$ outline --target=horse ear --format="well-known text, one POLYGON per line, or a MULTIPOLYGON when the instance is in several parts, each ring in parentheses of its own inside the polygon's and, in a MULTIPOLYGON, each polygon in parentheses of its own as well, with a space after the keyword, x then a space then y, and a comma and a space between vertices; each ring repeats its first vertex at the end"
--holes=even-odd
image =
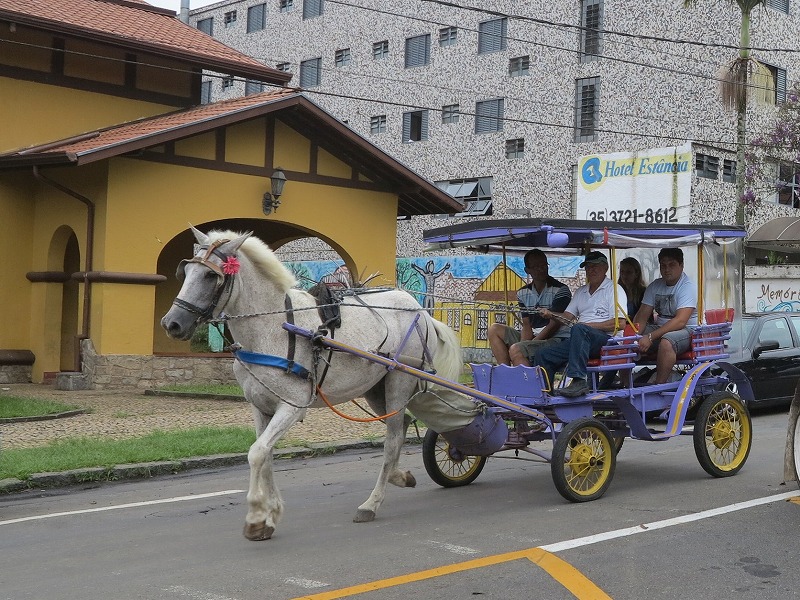
POLYGON ((203 245, 207 245, 209 240, 208 236, 193 226, 190 225, 191 230, 197 240, 198 244, 203 245))
POLYGON ((254 233, 251 231, 245 233, 238 237, 233 240, 227 242, 220 247, 221 251, 226 254, 232 254, 238 251, 242 244, 254 233))

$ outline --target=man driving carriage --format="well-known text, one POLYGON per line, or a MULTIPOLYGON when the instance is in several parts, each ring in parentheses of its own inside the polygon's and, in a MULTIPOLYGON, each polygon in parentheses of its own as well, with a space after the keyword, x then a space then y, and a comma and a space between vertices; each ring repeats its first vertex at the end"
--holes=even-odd
MULTIPOLYGON (((593 251, 588 253, 580 266, 585 268, 587 283, 576 290, 570 303, 562 315, 555 316, 576 322, 569 331, 570 335, 562 341, 543 348, 536 355, 535 364, 543 367, 552 381, 554 372, 566 365, 565 374, 573 379, 569 385, 559 390, 559 394, 566 397, 577 397, 590 391, 587 381, 587 365, 590 358, 599 357, 601 349, 624 321, 624 311, 620 308, 627 305, 627 297, 622 287, 612 281, 606 276, 609 266, 608 260, 602 252, 593 251)), ((553 316, 551 311, 543 310, 541 315, 549 319, 553 316)))
POLYGON ((530 366, 537 350, 550 343, 561 341, 569 336, 569 329, 562 326, 558 320, 546 318, 540 313, 543 308, 558 313, 563 312, 569 304, 572 296, 567 286, 549 275, 548 261, 544 251, 533 248, 524 255, 525 270, 532 279, 531 283, 518 290, 517 296, 522 315, 522 332, 501 323, 495 323, 490 326, 488 333, 488 340, 494 356, 498 364, 505 364, 530 366))

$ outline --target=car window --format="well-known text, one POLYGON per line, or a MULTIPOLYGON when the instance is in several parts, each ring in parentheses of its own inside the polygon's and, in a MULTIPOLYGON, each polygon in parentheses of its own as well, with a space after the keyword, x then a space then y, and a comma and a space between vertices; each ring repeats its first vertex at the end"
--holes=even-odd
POLYGON ((800 336, 800 317, 794 316, 789 318, 799 338, 800 336))
MULTIPOLYGON (((729 352, 737 352, 741 350, 745 342, 749 337, 757 321, 755 318, 749 317, 745 317, 738 321, 739 327, 736 321, 734 321, 730 334, 730 339, 725 343, 729 352)), ((800 323, 798 323, 798 327, 800 327, 800 323)))
POLYGON ((783 318, 778 318, 765 321, 759 334, 758 339, 759 344, 769 341, 777 341, 780 348, 789 348, 793 347, 793 339, 787 321, 783 318))

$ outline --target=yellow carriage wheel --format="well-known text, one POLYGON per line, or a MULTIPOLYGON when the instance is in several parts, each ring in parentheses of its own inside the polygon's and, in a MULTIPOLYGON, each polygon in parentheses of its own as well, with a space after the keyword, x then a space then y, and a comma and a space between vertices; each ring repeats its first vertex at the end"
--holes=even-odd
POLYGON ((696 414, 693 437, 695 450, 698 460, 705 471, 716 477, 725 477, 735 475, 742 467, 746 461, 752 445, 752 424, 748 410, 739 397, 729 391, 721 391, 713 394, 703 401, 696 414))
POLYGON ((556 438, 551 459, 551 471, 556 488, 563 497, 573 502, 584 502, 594 500, 602 496, 610 485, 616 465, 616 443, 607 427, 598 420, 591 418, 580 418, 566 424, 556 438))
POLYGON ((426 471, 434 482, 443 487, 457 487, 467 485, 476 479, 485 465, 488 457, 482 456, 465 455, 451 445, 439 433, 429 429, 424 437, 422 447, 423 461, 426 471))

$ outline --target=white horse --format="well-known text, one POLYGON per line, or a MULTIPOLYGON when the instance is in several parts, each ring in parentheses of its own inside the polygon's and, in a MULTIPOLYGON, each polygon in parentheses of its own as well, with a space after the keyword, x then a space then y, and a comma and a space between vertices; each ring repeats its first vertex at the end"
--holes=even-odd
MULTIPOLYGON (((257 437, 249 451, 250 479, 247 497, 248 505, 244 534, 250 540, 270 539, 282 515, 283 501, 273 479, 272 451, 276 443, 293 424, 303 419, 307 408, 320 406, 306 371, 315 372, 314 348, 308 338, 291 336, 281 325, 292 318, 297 326, 314 331, 322 324, 312 295, 292 287, 297 283, 292 273, 286 269, 263 242, 247 234, 213 231, 206 235, 192 227, 198 243, 193 259, 182 261, 177 276, 184 279, 181 290, 161 323, 170 337, 188 340, 198 324, 218 316, 223 311, 231 317, 227 322, 235 341, 244 350, 234 362, 234 373, 252 407, 257 437), (278 367, 245 362, 256 355, 270 355, 278 367)), ((452 329, 428 316, 412 296, 397 289, 346 297, 341 305, 341 328, 335 330, 335 340, 419 367, 426 365, 425 352, 434 357, 434 368, 443 379, 456 380, 462 367, 460 345, 452 329), (419 314, 418 331, 414 331, 413 319, 419 314)), ((408 422, 403 409, 420 384, 416 378, 347 353, 334 353, 320 388, 332 405, 363 396, 378 415, 397 413, 385 419, 387 430, 383 464, 376 484, 368 499, 358 508, 354 522, 372 521, 385 496, 386 482, 402 487, 414 487, 416 482, 411 473, 397 468, 408 422)), ((316 366, 320 378, 327 365, 321 360, 316 366)))

